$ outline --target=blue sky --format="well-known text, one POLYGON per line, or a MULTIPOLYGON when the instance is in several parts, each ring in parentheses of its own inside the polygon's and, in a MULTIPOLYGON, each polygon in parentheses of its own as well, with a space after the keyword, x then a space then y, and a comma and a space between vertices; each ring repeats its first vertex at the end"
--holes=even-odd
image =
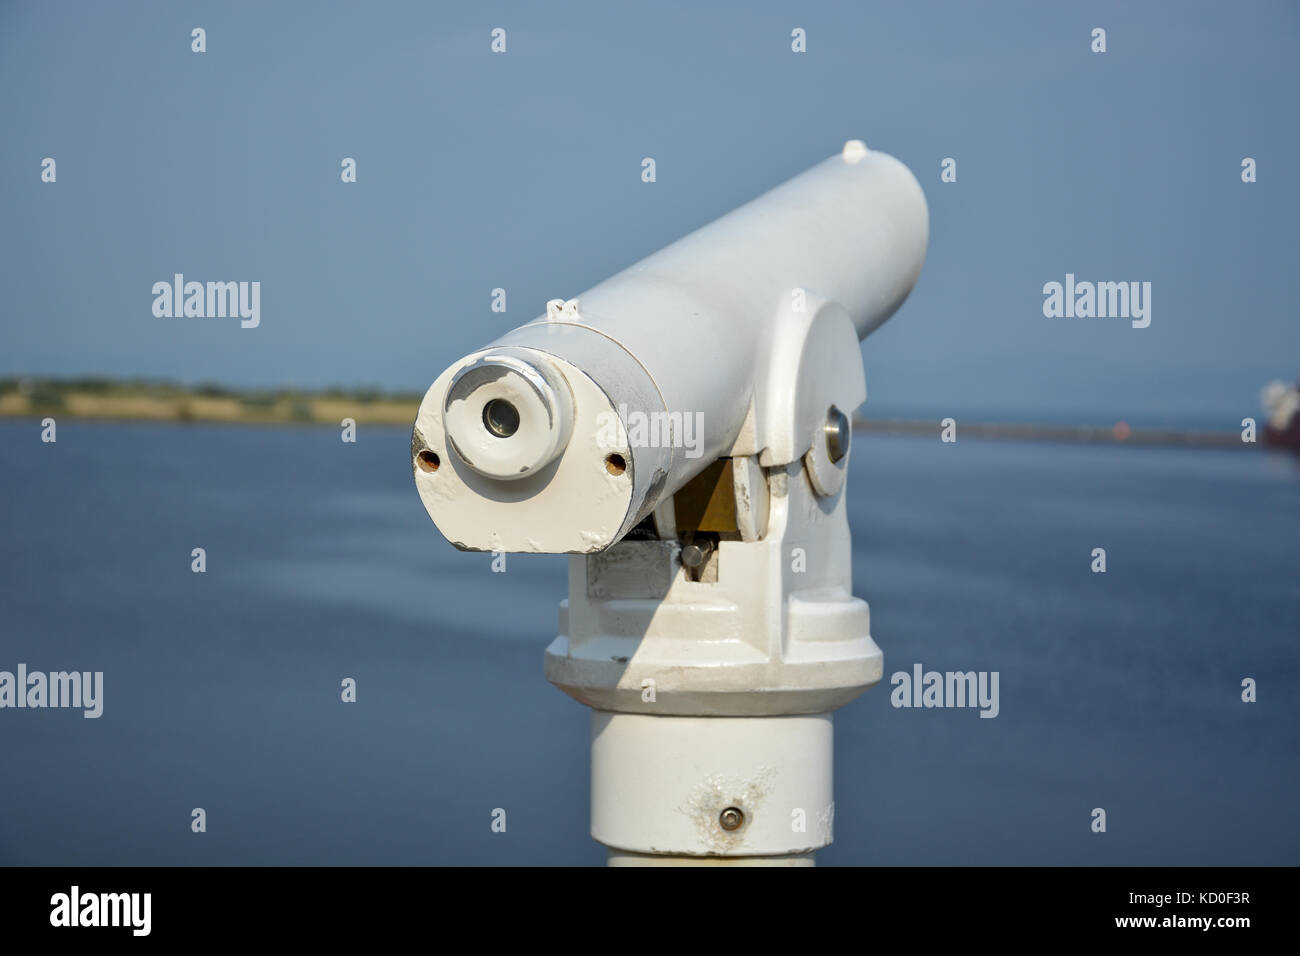
POLYGON ((0 272, 0 374, 143 376, 252 385, 370 385, 421 391, 454 359, 591 285, 860 138, 910 164, 931 204, 931 247, 919 284, 904 308, 864 345, 871 407, 882 413, 1213 424, 1228 428, 1257 411, 1260 385, 1300 373, 1297 92, 1300 88, 1300 7, 1282 3, 755 3, 738 4, 130 3, 6 3, 0 7, 0 218, 5 266, 0 272), (242 330, 237 321, 156 319, 150 287, 179 271, 196 280, 260 280, 262 325, 242 330), (1046 319, 1041 288, 1070 272, 1082 280, 1152 282, 1152 326, 1135 330, 1124 320, 1046 319), (357 158, 358 183, 340 183, 340 159, 357 158), (492 28, 507 30, 507 54, 489 52, 492 28), (1258 183, 1241 183, 1241 159, 1258 161, 1258 183), (1092 28, 1107 29, 1107 53, 1089 51, 1092 28), (957 159, 957 183, 939 181, 942 158, 957 159), (490 311, 492 288, 507 289, 508 313, 490 311), (56 158, 57 183, 40 182, 41 159, 56 158), (207 53, 190 52, 190 30, 207 30, 207 53), (657 183, 640 181, 642 157, 656 158, 657 183), (790 52, 792 28, 807 30, 807 53, 790 52))

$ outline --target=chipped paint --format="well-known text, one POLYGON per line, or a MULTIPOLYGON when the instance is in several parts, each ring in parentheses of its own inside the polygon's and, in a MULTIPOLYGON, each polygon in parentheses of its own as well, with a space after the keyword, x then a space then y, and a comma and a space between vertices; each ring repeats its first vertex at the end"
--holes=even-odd
POLYGON ((710 775, 692 790, 685 804, 677 809, 692 819, 702 843, 708 848, 708 855, 729 855, 740 849, 776 779, 776 772, 772 767, 762 766, 753 776, 746 778, 710 775), (724 831, 719 821, 719 815, 728 807, 736 807, 744 813, 744 823, 735 831, 724 831))
POLYGON ((833 801, 822 811, 818 814, 817 821, 817 830, 819 839, 822 844, 829 845, 833 840, 833 820, 835 808, 833 801))
POLYGON ((417 467, 415 463, 420 453, 429 447, 421 430, 417 426, 413 428, 411 442, 411 450, 412 466, 417 467))

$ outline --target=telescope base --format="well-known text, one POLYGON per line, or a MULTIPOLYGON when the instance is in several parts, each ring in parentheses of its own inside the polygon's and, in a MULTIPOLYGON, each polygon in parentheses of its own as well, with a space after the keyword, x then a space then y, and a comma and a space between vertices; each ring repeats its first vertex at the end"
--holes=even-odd
POLYGON ((592 836, 611 849, 611 865, 629 865, 640 856, 687 857, 699 864, 759 865, 753 858, 766 857, 775 865, 791 865, 787 858, 800 857, 799 865, 810 865, 812 852, 831 843, 833 818, 832 773, 833 734, 831 714, 742 717, 659 716, 592 711, 592 836))

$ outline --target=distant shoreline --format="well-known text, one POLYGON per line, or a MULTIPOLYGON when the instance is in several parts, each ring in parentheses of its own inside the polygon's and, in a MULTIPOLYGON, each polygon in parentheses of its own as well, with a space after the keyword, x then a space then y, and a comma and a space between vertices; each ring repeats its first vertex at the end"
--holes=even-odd
MULTIPOLYGON (((964 438, 1041 441, 1092 444, 1185 446, 1190 447, 1257 447, 1263 442, 1253 443, 1243 442, 1240 432, 1179 429, 1133 428, 1122 422, 1109 426, 1024 424, 1018 423, 971 422, 961 421, 956 427, 957 436, 964 438)), ((939 437, 943 427, 938 421, 912 420, 866 420, 855 421, 854 431, 873 434, 939 437)))
MULTIPOLYGON (((167 382, 96 379, 0 378, 0 418, 62 418, 107 422, 133 422, 267 425, 340 425, 347 418, 358 424, 408 426, 414 423, 423 394, 387 393, 377 389, 244 389, 215 385, 185 386, 167 382)), ((1123 422, 1104 426, 1035 424, 958 421, 956 428, 957 437, 969 438, 1078 443, 1250 448, 1236 431, 1131 428, 1123 422)), ((938 419, 884 419, 858 418, 853 430, 866 434, 902 435, 940 438, 943 427, 938 419)))
POLYGON ((183 386, 164 382, 129 382, 100 379, 66 379, 13 378, 0 380, 0 417, 93 419, 103 421, 295 425, 338 424, 347 417, 360 424, 413 424, 423 395, 408 393, 386 393, 376 389, 238 389, 216 385, 183 386))

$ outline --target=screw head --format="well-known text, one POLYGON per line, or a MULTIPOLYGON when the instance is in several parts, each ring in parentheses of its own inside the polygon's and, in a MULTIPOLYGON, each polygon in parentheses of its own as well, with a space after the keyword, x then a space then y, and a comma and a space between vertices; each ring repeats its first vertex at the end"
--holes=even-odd
POLYGON ((743 811, 735 807, 728 807, 721 812, 719 816, 719 823, 723 830, 730 832, 737 830, 743 825, 745 818, 743 811))
POLYGON ((704 565, 710 554, 712 548, 696 543, 691 543, 681 549, 681 561, 688 569, 695 570, 704 565))
POLYGON ((837 463, 845 457, 848 453, 851 440, 851 424, 847 416, 834 405, 829 410, 824 428, 828 457, 832 463, 837 463))

